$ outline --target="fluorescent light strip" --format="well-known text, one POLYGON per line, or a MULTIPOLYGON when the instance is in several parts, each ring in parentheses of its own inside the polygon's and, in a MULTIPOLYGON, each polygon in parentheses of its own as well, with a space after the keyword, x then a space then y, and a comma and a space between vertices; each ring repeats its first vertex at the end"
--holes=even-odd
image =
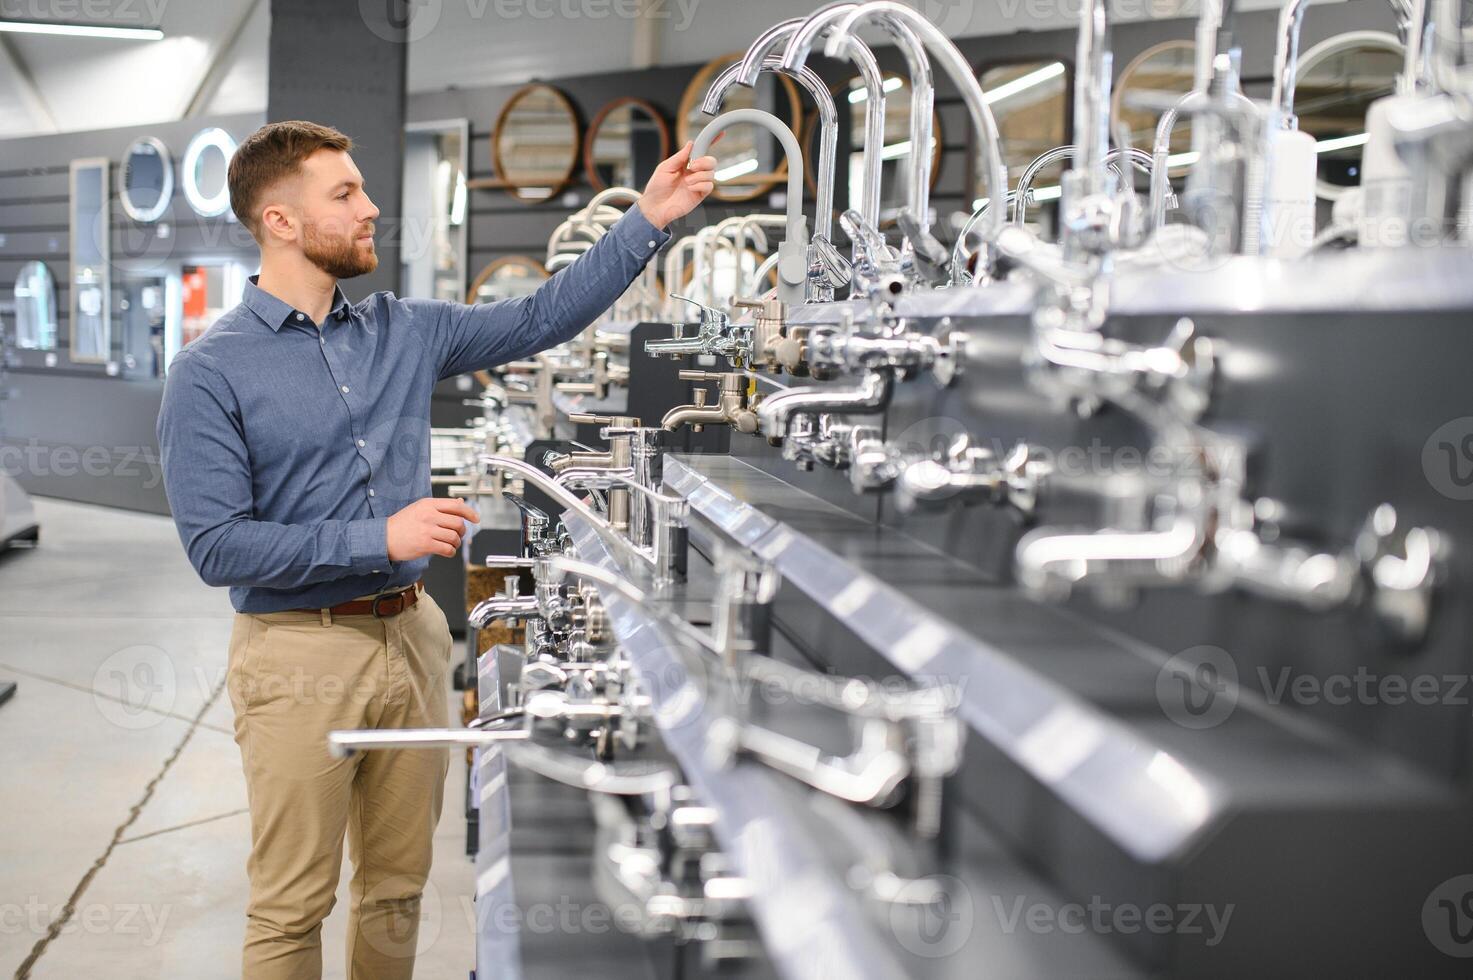
POLYGON ((0 32, 6 32, 45 35, 87 37, 135 40, 160 40, 165 36, 160 29, 77 24, 51 23, 28 21, 5 21, 0 21, 0 32))
POLYGON ((1368 132, 1349 136, 1316 141, 1316 153, 1324 153, 1360 146, 1367 144, 1369 139, 1368 132))
MULTIPOLYGON (((1062 187, 1056 185, 1032 189, 1032 203, 1051 201, 1061 199, 1062 187)), ((980 198, 973 201, 971 208, 975 211, 987 204, 990 198, 980 198)))
MULTIPOLYGON (((882 84, 882 92, 889 93, 898 90, 904 83, 903 79, 896 77, 885 78, 882 84)), ((848 98, 849 103, 861 103, 867 100, 868 94, 867 90, 862 87, 849 93, 848 98)))
MULTIPOLYGON (((882 160, 893 160, 909 155, 911 148, 911 140, 906 140, 900 143, 884 146, 881 155, 882 160)), ((936 140, 934 136, 930 140, 929 145, 934 153, 936 140)))
POLYGON ((987 104, 991 105, 1063 74, 1065 69, 1061 62, 1053 62, 1041 68, 985 92, 984 99, 987 104))
POLYGON ((756 171, 760 162, 755 158, 749 158, 715 172, 713 177, 718 181, 724 181, 756 171))

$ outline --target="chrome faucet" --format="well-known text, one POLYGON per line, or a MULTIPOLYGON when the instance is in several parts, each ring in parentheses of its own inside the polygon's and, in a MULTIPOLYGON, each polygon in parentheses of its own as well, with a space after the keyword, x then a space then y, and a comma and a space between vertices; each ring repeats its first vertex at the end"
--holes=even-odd
POLYGON ((734 323, 726 313, 686 296, 671 293, 671 298, 685 301, 700 309, 700 325, 696 337, 684 336, 684 325, 678 322, 673 325, 674 333, 670 339, 649 340, 645 342, 645 353, 653 356, 679 358, 702 354, 722 356, 736 368, 751 363, 753 355, 752 325, 734 323))
POLYGON ((767 397, 758 406, 759 427, 772 445, 780 445, 788 431, 790 423, 795 416, 825 414, 854 415, 873 414, 887 408, 893 390, 894 372, 888 368, 866 372, 858 384, 850 389, 833 386, 818 388, 789 388, 767 397))
MULTIPOLYGON (((890 0, 877 0, 854 7, 830 31, 824 54, 832 58, 844 54, 860 23, 873 19, 895 37, 910 70, 912 87, 911 130, 913 168, 912 172, 910 210, 917 229, 923 233, 929 230, 929 163, 934 92, 927 50, 931 52, 960 91, 975 130, 982 156, 986 192, 993 200, 1004 200, 1009 186, 996 121, 971 64, 952 41, 918 10, 890 0)), ((982 229, 984 241, 991 243, 1001 229, 1004 217, 1001 207, 990 213, 982 229)), ((809 52, 796 35, 784 57, 784 64, 791 67, 801 64, 809 52)), ((989 278, 992 265, 990 251, 983 278, 989 278)))
MULTIPOLYGON (((858 193, 851 193, 851 201, 858 201, 856 211, 870 230, 879 229, 886 102, 882 76, 875 57, 869 47, 856 38, 850 41, 847 52, 855 64, 863 82, 866 96, 862 173, 858 193)), ((742 63, 741 80, 743 84, 754 84, 759 64, 779 44, 786 40, 788 44, 782 59, 783 68, 797 67, 789 64, 788 53, 796 45, 804 49, 831 28, 836 21, 858 3, 835 3, 824 7, 807 18, 784 22, 761 35, 749 49, 742 63)), ((860 260, 857 240, 852 255, 856 265, 860 260)))
POLYGON ((896 329, 884 332, 816 326, 808 332, 806 358, 810 371, 815 378, 825 381, 846 373, 893 369, 901 380, 911 380, 927 369, 941 386, 949 385, 959 372, 964 355, 967 337, 963 332, 951 332, 940 338, 908 330, 902 320, 896 329))

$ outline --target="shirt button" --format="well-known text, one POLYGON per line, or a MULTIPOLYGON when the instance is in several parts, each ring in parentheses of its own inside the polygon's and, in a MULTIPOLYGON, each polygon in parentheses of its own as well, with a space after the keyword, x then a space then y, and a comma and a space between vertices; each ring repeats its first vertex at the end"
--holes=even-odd
POLYGON ((653 240, 648 242, 648 247, 652 249, 657 247, 657 242, 653 240))
POLYGON ((366 446, 366 441, 361 439, 357 440, 357 445, 361 448, 366 446))
POLYGON ((368 493, 369 497, 374 497, 375 495, 375 491, 373 488, 369 488, 368 493))
POLYGON ((347 386, 342 386, 340 390, 344 393, 349 393, 351 389, 347 386))
POLYGON ((299 321, 303 321, 305 318, 304 314, 300 312, 296 314, 296 319, 299 321))

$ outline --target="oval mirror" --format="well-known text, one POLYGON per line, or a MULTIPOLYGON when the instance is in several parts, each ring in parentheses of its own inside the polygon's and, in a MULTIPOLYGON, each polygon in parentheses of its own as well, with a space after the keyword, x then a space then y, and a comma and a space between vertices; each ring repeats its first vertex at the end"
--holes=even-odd
POLYGON ((1361 158, 1367 141, 1366 116, 1371 102, 1394 93, 1406 54, 1396 37, 1381 32, 1358 31, 1329 38, 1304 53, 1297 63, 1294 107, 1300 130, 1314 136, 1317 146, 1317 195, 1330 201, 1339 198, 1347 188, 1359 186, 1361 158))
MULTIPOLYGON (((711 149, 717 159, 715 198, 726 201, 750 201, 770 191, 787 177, 787 161, 777 140, 768 132, 749 125, 732 127, 711 149)), ((798 91, 793 79, 765 70, 753 87, 732 86, 721 107, 721 113, 743 108, 758 108, 775 115, 796 133, 802 133, 802 114, 798 91)), ((742 53, 733 53, 716 58, 701 68, 684 91, 677 114, 677 141, 682 146, 701 132, 713 118, 701 111, 701 104, 711 83, 721 71, 742 58, 742 53)))
POLYGON ((57 343, 57 299, 54 279, 48 267, 40 261, 28 261, 21 266, 14 288, 14 296, 16 323, 16 346, 21 349, 40 350, 55 350, 57 343))
MULTIPOLYGON (((1034 61, 989 66, 977 76, 997 124, 1010 187, 1016 187, 1019 178, 1030 163, 1043 153, 1071 141, 1067 129, 1070 80, 1066 64, 1059 60, 1034 61)), ((1057 200, 1063 166, 1062 162, 1039 171, 1033 182, 1034 201, 1040 203, 1057 200)), ((986 192, 979 159, 974 197, 979 199, 986 192)), ((970 207, 980 206, 975 200, 970 207)))
POLYGON ((656 108, 646 100, 625 96, 605 105, 590 124, 584 145, 584 169, 592 186, 599 191, 614 187, 643 188, 659 163, 670 155, 670 130, 656 108))
MULTIPOLYGON (((905 176, 910 165, 909 127, 910 123, 910 87, 908 79, 893 73, 886 73, 884 81, 886 116, 881 172, 881 226, 893 225, 906 201, 905 176)), ((868 94, 861 79, 856 77, 833 88, 834 98, 840 112, 841 126, 838 141, 838 155, 842 162, 847 147, 848 163, 838 165, 849 190, 848 207, 857 208, 862 180, 865 119, 868 94), (843 131, 843 119, 848 116, 848 134, 843 131)), ((816 194, 816 162, 819 151, 818 122, 815 116, 809 123, 805 137, 805 179, 810 192, 816 194)), ((940 114, 933 112, 932 128, 930 184, 934 190, 939 177, 943 135, 940 114)))
MULTIPOLYGON (((1118 77, 1112 98, 1111 118, 1116 124, 1123 123, 1128 130, 1131 145, 1151 153, 1160 117, 1177 101, 1193 89, 1196 75, 1196 50, 1193 41, 1177 40, 1162 43, 1147 49, 1130 62, 1118 77)), ((1182 175, 1189 169, 1193 159, 1191 155, 1192 128, 1189 121, 1182 121, 1172 130, 1168 172, 1172 176, 1182 175)))
POLYGON ((493 261, 483 268, 469 288, 466 301, 471 304, 492 302, 527 295, 535 291, 549 276, 542 264, 527 256, 504 256, 493 261))
POLYGON ((121 206, 126 214, 135 221, 142 223, 156 222, 167 210, 174 192, 174 175, 173 164, 166 146, 159 138, 148 136, 135 141, 126 149, 118 175, 118 195, 121 206))
POLYGON ((219 128, 208 128, 197 133, 189 142, 180 165, 180 178, 185 198, 195 212, 204 217, 220 216, 229 210, 228 166, 238 144, 230 134, 219 128))
POLYGON ((520 200, 533 203, 549 200, 561 191, 571 179, 576 168, 580 145, 580 133, 577 115, 570 100, 558 89, 540 83, 526 86, 513 94, 500 113, 492 133, 493 161, 497 175, 512 195, 520 200))

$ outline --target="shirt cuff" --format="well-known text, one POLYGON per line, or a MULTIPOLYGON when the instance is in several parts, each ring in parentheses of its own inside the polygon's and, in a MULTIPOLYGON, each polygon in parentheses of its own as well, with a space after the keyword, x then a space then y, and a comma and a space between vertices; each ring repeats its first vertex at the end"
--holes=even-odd
POLYGON ((636 203, 629 207, 622 218, 614 225, 610 232, 630 252, 642 262, 648 262, 671 237, 668 232, 655 228, 645 216, 636 203))
POLYGON ((359 573, 385 571, 391 568, 387 550, 387 518, 355 520, 348 522, 350 556, 353 569, 359 573))

